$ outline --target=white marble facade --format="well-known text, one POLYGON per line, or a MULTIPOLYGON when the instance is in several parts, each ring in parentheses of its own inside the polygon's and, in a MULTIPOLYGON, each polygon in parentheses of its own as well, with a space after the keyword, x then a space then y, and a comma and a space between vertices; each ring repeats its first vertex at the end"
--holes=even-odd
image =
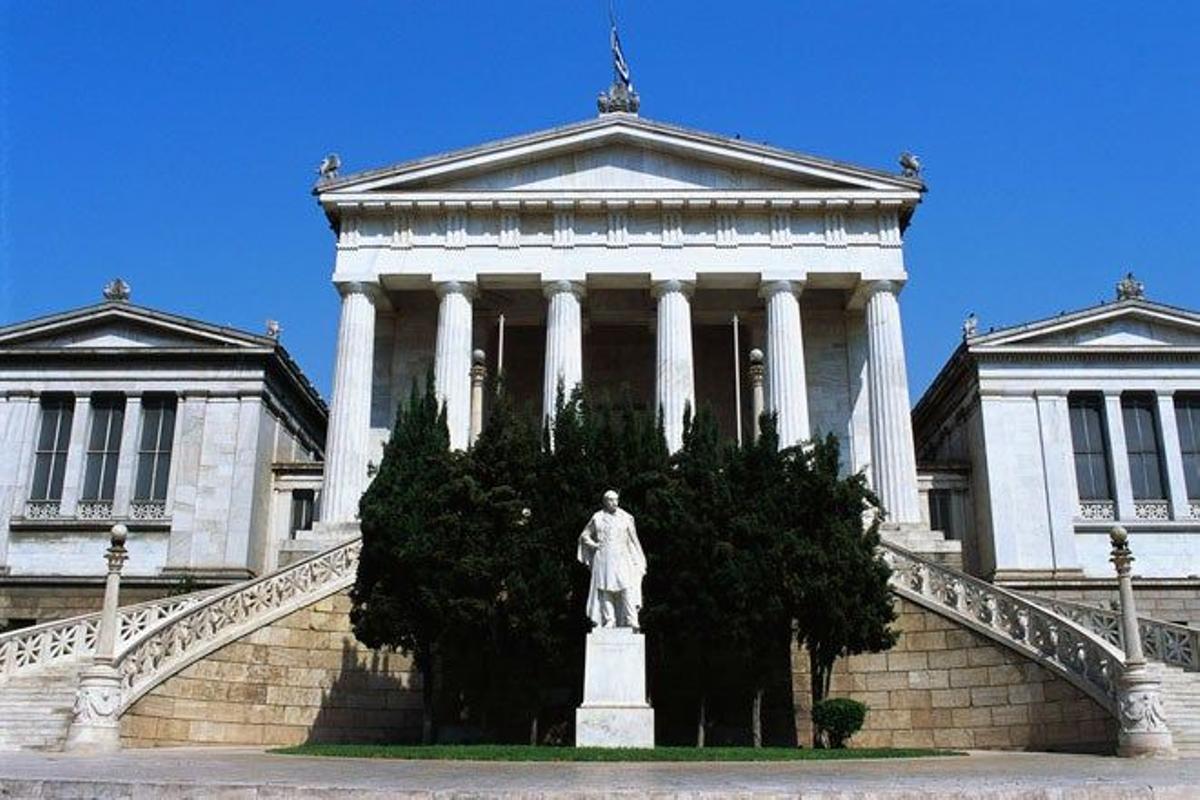
POLYGON ((432 370, 437 393, 446 405, 452 446, 468 443, 471 351, 483 350, 493 374, 502 357, 506 386, 518 398, 551 415, 559 384, 567 391, 580 382, 602 391, 627 386, 637 402, 663 410, 669 446, 680 447, 684 408, 709 404, 730 437, 739 421, 749 436, 750 408, 734 409, 735 381, 748 407, 748 351, 759 346, 767 357, 767 410, 777 412, 786 445, 831 432, 841 438, 846 470, 867 470, 894 522, 920 524, 898 295, 906 280, 901 237, 925 189, 920 180, 649 121, 629 113, 608 113, 584 122, 368 172, 324 178, 314 190, 336 233, 335 284, 342 298, 325 483, 324 525, 350 525, 399 403, 432 370), (734 370, 733 316, 739 320, 740 375, 734 370))
POLYGON ((923 468, 949 492, 968 482, 970 517, 962 528, 964 559, 971 570, 1000 581, 1110 579, 1108 531, 1116 521, 1128 529, 1139 578, 1194 580, 1200 568, 1200 314, 1145 300, 1138 285, 1126 280, 1114 302, 1036 322, 967 336, 913 411, 917 452, 923 468))
POLYGON ((322 400, 275 338, 219 327, 142 307, 123 298, 0 328, 0 428, 5 446, 0 451, 0 586, 82 584, 102 576, 110 526, 119 520, 130 528, 126 577, 144 586, 168 585, 186 574, 205 582, 240 579, 273 567, 283 533, 274 533, 272 464, 321 461, 327 413, 322 400), (57 419, 55 408, 70 408, 70 418, 57 419))

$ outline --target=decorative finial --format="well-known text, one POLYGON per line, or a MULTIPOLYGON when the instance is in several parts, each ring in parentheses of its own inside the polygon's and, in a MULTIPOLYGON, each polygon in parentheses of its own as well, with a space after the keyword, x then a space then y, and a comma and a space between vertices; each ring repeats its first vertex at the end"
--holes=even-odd
POLYGON ((268 319, 265 324, 267 336, 273 339, 279 339, 282 329, 280 323, 276 320, 272 319, 268 319))
POLYGON ((962 335, 964 340, 971 338, 977 335, 978 331, 978 318, 974 312, 970 312, 964 320, 962 324, 962 335))
POLYGON ((749 360, 752 365, 761 365, 764 361, 764 354, 762 350, 758 348, 752 348, 749 353, 749 360))
POLYGON ((1143 282, 1137 280, 1132 272, 1128 272, 1124 278, 1116 284, 1116 297, 1118 301, 1133 299, 1144 299, 1145 295, 1145 286, 1143 282))
POLYGON ((119 277, 108 282, 103 289, 103 296, 106 300, 114 302, 128 302, 131 295, 131 288, 129 284, 119 277))
POLYGON ((484 350, 480 349, 476 349, 472 351, 472 361, 474 365, 484 365, 486 362, 486 354, 484 350))
POLYGON ((603 114, 618 112, 637 114, 640 106, 640 99, 631 82, 631 71, 622 51, 615 19, 610 10, 610 48, 612 53, 614 74, 613 83, 607 91, 600 93, 597 101, 599 112, 603 114))
POLYGON ((321 162, 317 169, 319 179, 323 181, 330 180, 336 177, 341 165, 340 156, 336 153, 329 153, 321 162))
POLYGON ((919 177, 922 169, 922 165, 919 157, 909 151, 905 151, 900 156, 898 160, 904 177, 914 178, 919 177))

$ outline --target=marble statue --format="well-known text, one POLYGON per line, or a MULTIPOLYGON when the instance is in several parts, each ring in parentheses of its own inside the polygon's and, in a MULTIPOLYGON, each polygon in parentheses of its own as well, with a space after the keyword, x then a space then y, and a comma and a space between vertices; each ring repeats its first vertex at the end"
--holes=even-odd
POLYGON ((646 570, 646 560, 637 535, 633 516, 619 507, 619 497, 617 491, 609 490, 602 495, 603 508, 593 515, 580 535, 577 554, 579 561, 591 569, 591 580, 586 611, 593 624, 602 628, 639 628, 638 615, 642 602, 641 586, 646 570))

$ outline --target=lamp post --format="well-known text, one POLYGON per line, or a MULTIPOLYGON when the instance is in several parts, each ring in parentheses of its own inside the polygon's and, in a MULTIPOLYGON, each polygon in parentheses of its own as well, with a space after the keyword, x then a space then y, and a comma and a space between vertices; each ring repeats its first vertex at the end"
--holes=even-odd
POLYGON ((119 626, 119 593, 121 572, 128 555, 125 545, 128 533, 126 526, 118 523, 111 528, 110 546, 105 555, 107 566, 104 599, 97 635, 96 649, 92 665, 81 672, 73 708, 73 717, 65 747, 69 751, 87 753, 110 753, 120 750, 119 712, 121 695, 119 674, 113 665, 119 626))
POLYGON ((487 376, 486 355, 483 350, 477 349, 472 352, 471 383, 469 442, 472 446, 482 431, 483 419, 484 385, 487 376))
POLYGON ((1121 610, 1122 635, 1125 653, 1125 668, 1118 680, 1118 756, 1139 758, 1161 758, 1174 756, 1172 734, 1166 723, 1161 696, 1161 671, 1159 666, 1146 663, 1142 647, 1131 577, 1132 555, 1127 531, 1120 525, 1112 527, 1110 538, 1112 547, 1110 560, 1116 569, 1121 610))
POLYGON ((755 348, 749 352, 749 373, 751 381, 752 394, 753 432, 755 442, 761 434, 761 417, 764 411, 764 381, 765 371, 763 350, 755 348))

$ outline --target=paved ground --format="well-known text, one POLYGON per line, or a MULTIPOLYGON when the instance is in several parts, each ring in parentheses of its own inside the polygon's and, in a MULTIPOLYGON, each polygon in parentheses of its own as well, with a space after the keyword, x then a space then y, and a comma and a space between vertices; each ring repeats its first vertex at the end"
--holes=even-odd
POLYGON ((486 798, 685 797, 690 798, 743 797, 912 800, 934 797, 1000 800, 1076 800, 1091 799, 1195 800, 1200 797, 1200 759, 1136 762, 1106 757, 1012 753, 978 753, 963 757, 873 761, 712 764, 641 764, 417 762, 277 756, 254 749, 188 749, 128 751, 116 756, 90 757, 29 753, 0 753, 0 798, 247 798, 486 798))

